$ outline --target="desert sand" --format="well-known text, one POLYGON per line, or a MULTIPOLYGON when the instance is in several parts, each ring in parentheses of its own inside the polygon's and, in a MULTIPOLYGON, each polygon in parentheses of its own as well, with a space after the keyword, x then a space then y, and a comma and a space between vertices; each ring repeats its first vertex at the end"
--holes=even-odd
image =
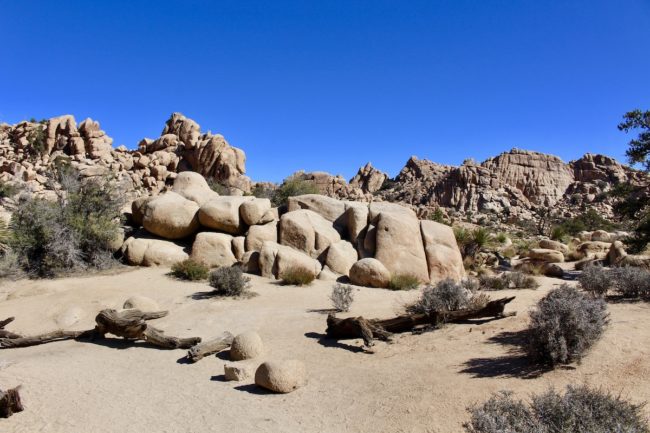
MULTIPOLYGON (((528 309, 561 280, 538 277, 542 287, 536 290, 505 291, 490 294, 494 298, 506 295, 518 296, 505 311, 518 311, 518 316, 483 323, 455 324, 422 335, 402 334, 391 343, 378 342, 371 353, 363 351, 360 339, 342 342, 322 341, 326 316, 321 310, 330 308, 331 282, 316 281, 309 287, 282 286, 261 277, 252 277, 255 297, 247 299, 192 299, 194 293, 210 290, 206 283, 181 282, 168 277, 166 268, 141 268, 108 275, 6 283, 0 289, 0 319, 15 315, 16 319, 7 329, 29 335, 60 329, 85 329, 93 327, 95 313, 104 308, 120 308, 125 299, 137 293, 154 299, 171 314, 152 323, 174 336, 215 337, 225 330, 235 333, 256 329, 265 342, 265 355, 253 361, 256 365, 265 360, 295 358, 305 362, 310 376, 307 386, 287 395, 268 394, 250 383, 224 382, 223 365, 227 360, 227 352, 190 364, 183 363, 184 350, 161 350, 142 344, 129 344, 117 339, 99 344, 65 341, 27 348, 0 351, 0 389, 21 385, 25 411, 0 421, 0 430, 7 433, 74 432, 334 432, 460 432, 468 416, 466 407, 484 399, 495 390, 510 389, 523 397, 549 388, 584 383, 614 391, 635 402, 650 401, 650 305, 644 304, 610 304, 611 322, 604 335, 581 364, 548 372, 531 370, 517 344, 528 319, 528 309)), ((399 292, 358 287, 349 316, 388 317, 400 312, 403 305, 418 296, 417 291, 399 292)))

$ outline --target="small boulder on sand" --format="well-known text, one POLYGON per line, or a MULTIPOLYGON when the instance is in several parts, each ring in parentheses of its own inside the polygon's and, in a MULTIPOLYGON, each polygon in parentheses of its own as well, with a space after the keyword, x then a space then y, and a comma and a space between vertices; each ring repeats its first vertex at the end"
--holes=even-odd
POLYGON ((123 307, 125 309, 137 309, 143 312, 161 311, 159 304, 154 300, 150 298, 144 296, 138 295, 134 295, 129 298, 124 302, 123 307))
POLYGON ((353 284, 363 286, 380 288, 384 288, 388 286, 390 279, 390 272, 386 268, 379 260, 372 258, 365 258, 356 262, 350 269, 349 278, 353 284))
POLYGON ((244 381, 249 379, 254 376, 254 366, 249 364, 236 363, 238 364, 224 364, 224 376, 227 381, 244 381))
POLYGON ((279 393, 289 393, 307 384, 307 375, 305 366, 303 362, 296 360, 287 360, 285 361, 267 361, 259 366, 255 374, 255 384, 271 391, 279 393))
POLYGON ((259 335, 253 331, 249 331, 238 335, 234 338, 230 350, 230 356, 231 360, 236 361, 251 359, 260 356, 263 352, 263 344, 259 335))

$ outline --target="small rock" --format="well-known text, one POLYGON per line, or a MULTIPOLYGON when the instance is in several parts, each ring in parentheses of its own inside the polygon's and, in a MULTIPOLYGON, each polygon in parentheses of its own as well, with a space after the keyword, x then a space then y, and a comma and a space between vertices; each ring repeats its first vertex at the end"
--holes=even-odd
POLYGON ((254 374, 252 365, 238 364, 224 364, 224 373, 226 381, 244 381, 252 378, 254 374))
POLYGON ((125 309, 137 309, 144 312, 161 311, 160 307, 157 302, 150 298, 144 296, 136 295, 129 298, 124 302, 123 307, 125 309))
POLYGON ((250 331, 237 335, 233 340, 230 351, 230 356, 231 360, 236 361, 251 359, 261 355, 263 351, 263 344, 259 335, 253 331, 250 331))
POLYGON ((259 386, 277 393, 289 393, 307 384, 307 375, 305 366, 303 362, 296 360, 288 360, 286 361, 269 361, 260 365, 256 371, 255 376, 255 383, 259 386))

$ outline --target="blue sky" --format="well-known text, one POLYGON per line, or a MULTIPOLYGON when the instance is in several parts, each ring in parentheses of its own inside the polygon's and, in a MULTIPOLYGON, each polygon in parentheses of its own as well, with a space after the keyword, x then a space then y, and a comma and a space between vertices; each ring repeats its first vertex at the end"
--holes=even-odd
POLYGON ((514 147, 553 153, 568 161, 588 151, 623 158, 629 137, 615 129, 623 113, 634 108, 650 109, 650 0, 538 0, 288 1, 60 1, 0 0, 0 122, 14 123, 24 119, 49 117, 70 113, 79 120, 92 116, 120 144, 133 148, 142 137, 158 137, 169 114, 177 110, 196 120, 204 130, 222 133, 231 144, 246 150, 248 174, 255 180, 279 180, 298 169, 327 171, 350 178, 367 161, 395 176, 411 154, 443 163, 459 164, 466 156, 481 160, 514 147))

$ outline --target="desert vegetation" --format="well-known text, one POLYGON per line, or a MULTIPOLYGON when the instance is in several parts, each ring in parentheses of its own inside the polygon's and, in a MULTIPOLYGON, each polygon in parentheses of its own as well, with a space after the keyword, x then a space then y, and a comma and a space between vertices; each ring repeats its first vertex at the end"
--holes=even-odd
POLYGON ((350 285, 345 285, 340 283, 336 283, 332 289, 332 293, 330 294, 330 298, 332 305, 336 311, 341 312, 347 312, 354 300, 354 296, 353 289, 350 285))
POLYGON ((414 275, 405 273, 406 274, 393 274, 389 281, 388 288, 391 290, 410 290, 418 288, 420 284, 420 281, 418 277, 414 275))
POLYGON ((489 290, 522 289, 534 289, 540 286, 538 282, 531 276, 518 271, 514 271, 512 272, 504 272, 496 276, 490 275, 483 275, 479 276, 479 286, 481 290, 489 290))
POLYGON ((209 278, 209 285, 214 289, 213 292, 215 296, 238 297, 246 295, 250 287, 250 278, 244 275, 242 270, 238 267, 220 267, 210 273, 209 278))
POLYGON ((579 284, 582 289, 596 297, 605 297, 608 293, 612 292, 622 298, 632 300, 650 300, 650 272, 642 268, 630 267, 625 267, 608 269, 598 265, 593 265, 585 268, 579 278, 579 284))
POLYGON ((305 286, 310 284, 314 281, 315 277, 313 272, 302 267, 298 266, 293 266, 286 270, 282 275, 281 280, 282 284, 287 285, 305 286))
POLYGON ((569 385, 563 394, 551 388, 540 394, 531 395, 529 402, 515 398, 513 393, 505 391, 496 393, 483 403, 470 407, 471 420, 464 425, 467 433, 496 433, 513 432, 530 433, 534 432, 553 433, 571 432, 576 433, 610 433, 614 432, 645 433, 650 431, 647 420, 642 411, 643 405, 633 404, 616 395, 602 389, 569 385))
POLYGON ((192 259, 186 259, 186 260, 173 264, 171 268, 171 274, 175 277, 179 279, 193 281, 204 280, 208 278, 209 274, 209 268, 202 263, 192 259))

